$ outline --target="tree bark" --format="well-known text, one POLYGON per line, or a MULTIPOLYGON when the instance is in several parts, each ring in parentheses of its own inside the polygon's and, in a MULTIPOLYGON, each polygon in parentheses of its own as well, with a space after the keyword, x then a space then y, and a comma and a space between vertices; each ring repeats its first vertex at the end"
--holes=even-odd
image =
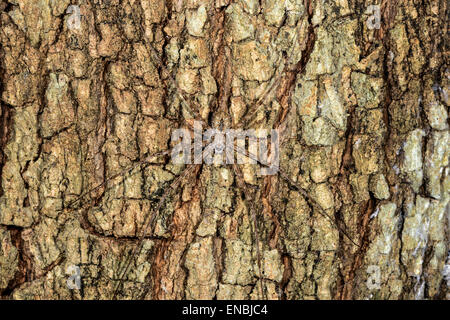
POLYGON ((443 0, 150 0, 17 0, 0 0, 0 298, 10 299, 449 299, 450 270, 449 235, 448 90, 447 2, 443 0), (259 176, 260 164, 176 164, 171 160, 172 132, 182 127, 192 131, 194 120, 203 122, 205 129, 278 129, 280 133, 280 164, 276 175, 259 176))

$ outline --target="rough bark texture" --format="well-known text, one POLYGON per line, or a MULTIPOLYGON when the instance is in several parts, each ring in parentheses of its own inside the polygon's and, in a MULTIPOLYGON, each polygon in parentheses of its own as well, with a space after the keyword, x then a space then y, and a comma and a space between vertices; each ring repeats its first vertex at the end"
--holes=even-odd
POLYGON ((448 92, 447 1, 441 0, 127 0, 0 0, 0 297, 8 299, 138 299, 448 299, 449 269, 449 239, 448 92), (149 159, 149 155, 171 149, 171 131, 183 127, 191 128, 194 117, 215 128, 282 128, 280 173, 262 178, 253 165, 173 165, 167 153, 149 159), (69 265, 80 266, 82 289, 70 290, 66 284, 69 265), (82 12, 80 29, 69 28, 68 5, 78 4, 82 12), (368 28, 369 5, 381 5, 381 28, 368 28), (380 288, 367 287, 370 265, 380 269, 380 288), (152 224, 145 223, 152 212, 156 212, 152 224))

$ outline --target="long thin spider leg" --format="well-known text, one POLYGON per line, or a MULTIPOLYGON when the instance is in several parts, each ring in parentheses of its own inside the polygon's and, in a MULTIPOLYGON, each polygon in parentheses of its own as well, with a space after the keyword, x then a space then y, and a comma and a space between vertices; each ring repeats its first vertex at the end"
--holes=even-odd
MULTIPOLYGON (((172 149, 152 154, 139 161, 127 168, 121 171, 120 172, 109 177, 104 181, 93 188, 87 191, 68 204, 67 207, 71 207, 78 202, 88 195, 120 176, 122 176, 140 166, 141 165, 145 165, 151 163, 151 160, 157 157, 167 155, 171 153, 172 149)), ((164 201, 167 196, 167 193, 160 198, 158 208, 155 210, 158 212, 164 201)), ((145 234, 137 239, 142 241, 140 243, 141 249, 140 247, 139 252, 142 248, 143 241, 147 235, 145 234)), ((175 185, 181 177, 180 176, 174 181, 175 185)), ((149 224, 152 225, 152 218, 149 224)), ((84 209, 89 209, 91 205, 84 209)), ((148 224, 145 220, 144 225, 148 224)), ((122 276, 122 277, 126 274, 127 270, 122 276)), ((173 188, 172 184, 169 188, 173 188)), ((130 265, 129 261, 127 264, 130 265)))
MULTIPOLYGON (((173 149, 169 149, 164 151, 158 152, 147 156, 143 159, 136 162, 128 167, 113 175, 107 178, 101 183, 78 196, 77 198, 69 202, 65 207, 69 209, 73 209, 72 206, 83 199, 85 197, 120 176, 124 176, 124 175, 142 165, 146 166, 153 164, 158 164, 151 161, 152 159, 163 156, 168 155, 172 152, 173 149)), ((111 185, 110 188, 112 188, 118 184, 122 183, 122 181, 118 181, 118 182, 111 185)), ((94 202, 92 204, 84 208, 86 210, 93 206, 94 202)), ((188 127, 189 127, 193 130, 189 123, 186 123, 188 127)))
MULTIPOLYGON (((296 188, 313 206, 317 208, 320 214, 332 222, 342 234, 350 240, 355 246, 360 247, 348 234, 347 232, 340 227, 332 217, 327 214, 315 200, 310 197, 306 191, 286 175, 279 166, 275 166, 275 168, 280 173, 281 177, 296 188)), ((265 299, 264 284, 264 280, 262 276, 262 259, 260 251, 259 238, 259 234, 254 203, 251 203, 250 210, 255 230, 255 239, 260 281, 261 292, 260 293, 262 298, 265 299)), ((235 151, 255 161, 261 165, 267 167, 274 167, 267 163, 260 161, 257 156, 247 151, 241 147, 232 145, 234 146, 227 146, 227 148, 232 149, 233 153, 235 151)), ((241 171, 237 165, 233 164, 233 167, 237 175, 237 181, 240 188, 242 188, 247 199, 251 199, 251 195, 249 193, 248 188, 243 178, 241 171)))
MULTIPOLYGON (((164 65, 161 59, 156 51, 149 41, 148 37, 144 35, 144 40, 147 46, 149 47, 154 59, 156 60, 158 64, 165 73, 174 86, 176 93, 180 98, 186 109, 191 115, 197 116, 197 119, 201 119, 198 113, 193 111, 183 94, 177 85, 176 81, 164 65)), ((76 203, 89 194, 97 190, 110 181, 129 172, 133 170, 142 164, 148 163, 151 158, 158 156, 165 155, 169 154, 171 150, 167 150, 160 153, 148 156, 146 159, 140 161, 135 164, 108 178, 103 182, 90 190, 89 190, 81 195, 76 199, 70 202, 67 207, 70 207, 76 203)), ((184 118, 184 122, 192 129, 192 125, 184 118)), ((141 25, 141 32, 145 35, 145 31, 143 30, 141 25)))
POLYGON ((271 164, 261 162, 258 157, 242 148, 238 146, 236 147, 233 146, 234 150, 255 161, 261 165, 265 167, 270 167, 273 169, 277 170, 282 178, 297 189, 313 206, 317 208, 319 213, 331 221, 343 235, 349 239, 356 247, 360 248, 361 246, 354 241, 344 229, 342 229, 332 217, 326 213, 324 209, 310 196, 308 194, 300 185, 291 179, 289 177, 278 165, 269 165, 271 164))
POLYGON ((274 125, 274 129, 280 128, 284 130, 286 123, 289 118, 288 116, 291 112, 292 106, 291 96, 293 92, 292 87, 295 83, 297 79, 298 75, 302 74, 305 70, 308 62, 314 49, 316 40, 316 36, 315 32, 314 27, 311 22, 312 16, 311 5, 311 1, 305 0, 305 6, 307 10, 309 24, 308 29, 308 36, 305 43, 305 48, 302 52, 301 58, 294 67, 293 69, 288 71, 287 84, 282 91, 278 93, 278 97, 281 98, 281 105, 286 104, 288 108, 281 109, 279 113, 276 121, 274 125))
MULTIPOLYGON (((79 201, 86 196, 97 190, 110 181, 131 171, 143 164, 149 162, 149 160, 155 157, 169 154, 171 150, 166 151, 151 155, 116 174, 108 178, 104 181, 95 187, 89 190, 81 195, 76 199, 70 202, 67 206, 70 207, 79 201)), ((176 89, 176 92, 182 101, 189 114, 197 116, 198 121, 201 121, 201 117, 199 116, 197 112, 193 112, 183 94, 178 87, 175 80, 171 75, 169 71, 165 67, 162 62, 156 51, 146 37, 145 38, 146 44, 148 45, 154 57, 156 57, 157 62, 167 75, 169 79, 172 83, 176 89)), ((185 124, 190 128, 193 129, 191 123, 185 119, 184 120, 185 124)))
MULTIPOLYGON (((249 109, 244 117, 246 119, 244 127, 247 127, 249 123, 251 118, 259 109, 264 103, 269 95, 275 87, 278 87, 283 76, 289 68, 289 65, 286 65, 283 69, 276 77, 273 81, 264 91, 258 99, 256 103, 249 109)), ((289 58, 291 58, 294 52, 294 50, 295 46, 291 46, 291 51, 289 55, 289 58)), ((298 33, 299 32, 296 32, 294 37, 293 42, 297 41, 298 33)))
POLYGON ((93 192, 97 190, 109 182, 115 179, 120 176, 122 176, 140 166, 147 163, 151 163, 151 159, 155 158, 156 157, 167 155, 173 150, 171 149, 168 150, 156 153, 153 154, 148 156, 144 159, 139 161, 117 173, 111 176, 106 179, 101 183, 87 191, 83 193, 74 200, 68 203, 67 205, 68 209, 85 197, 93 192))
POLYGON ((260 282, 260 293, 262 299, 266 299, 264 292, 264 280, 262 274, 262 259, 260 250, 259 233, 255 210, 253 201, 249 200, 252 199, 247 186, 245 182, 241 171, 239 167, 234 164, 233 167, 237 175, 237 181, 240 188, 244 190, 244 193, 247 201, 250 201, 250 212, 253 221, 255 233, 256 251, 260 282))
POLYGON ((151 214, 147 216, 144 222, 142 230, 142 234, 138 238, 138 243, 125 263, 125 267, 122 273, 119 269, 119 276, 118 281, 114 290, 112 299, 116 298, 121 285, 125 276, 128 272, 132 262, 135 258, 137 256, 141 253, 143 246, 145 238, 148 232, 152 230, 152 226, 156 217, 169 194, 171 190, 175 190, 176 186, 189 174, 193 171, 193 169, 200 165, 190 165, 184 169, 182 173, 173 181, 169 187, 169 190, 166 191, 159 200, 157 206, 154 210, 151 210, 151 214))
POLYGON ((178 86, 175 80, 167 69, 162 63, 161 59, 158 55, 156 51, 150 43, 148 43, 148 45, 154 57, 156 57, 157 62, 158 62, 162 69, 167 75, 172 84, 176 89, 175 90, 181 100, 183 105, 190 115, 197 119, 201 119, 201 118, 200 114, 192 109, 181 91, 178 86))
POLYGON ((315 200, 310 197, 306 191, 295 182, 291 179, 280 169, 280 174, 283 179, 284 179, 290 184, 296 188, 301 194, 311 202, 313 206, 317 208, 319 213, 323 216, 325 217, 332 222, 343 235, 350 240, 352 244, 361 249, 361 245, 357 244, 350 236, 347 231, 346 231, 338 225, 336 221, 328 214, 325 211, 315 200))
MULTIPOLYGON (((305 49, 302 51, 300 60, 294 65, 286 65, 282 73, 278 75, 276 79, 267 89, 260 97, 255 105, 252 109, 248 111, 245 117, 245 128, 251 123, 251 117, 258 111, 260 107, 265 101, 267 97, 272 91, 275 86, 279 87, 281 78, 283 74, 289 75, 284 80, 288 83, 292 83, 297 77, 297 75, 303 73, 304 70, 314 47, 315 42, 315 38, 314 27, 310 24, 308 28, 308 36, 305 42, 305 49)), ((291 88, 290 84, 283 89, 277 95, 283 99, 289 99, 291 88)), ((290 110, 291 108, 291 104, 283 113, 279 115, 279 122, 282 122, 283 119, 290 110)), ((290 56, 289 58, 291 58, 295 50, 295 46, 292 46, 290 56)), ((294 42, 297 41, 298 33, 297 31, 295 34, 294 42)))
MULTIPOLYGON (((277 96, 280 100, 281 105, 287 105, 287 107, 281 109, 278 115, 274 128, 283 127, 285 123, 288 118, 287 116, 290 112, 292 108, 292 103, 288 103, 291 98, 292 90, 292 86, 294 85, 298 75, 303 73, 309 60, 313 50, 315 46, 316 35, 314 29, 314 27, 311 23, 312 14, 310 11, 308 14, 309 25, 308 28, 308 36, 305 43, 305 47, 301 54, 300 60, 291 68, 285 67, 287 77, 283 80, 285 83, 277 93, 277 96)), ((308 9, 310 6, 310 2, 305 0, 305 5, 308 9)), ((245 128, 252 122, 248 119, 245 123, 245 128)), ((256 109, 253 113, 257 111, 259 107, 257 103, 256 109)), ((272 90, 270 87, 270 91, 272 90)))
POLYGON ((150 41, 146 35, 145 35, 145 31, 144 31, 141 26, 141 33, 142 31, 145 36, 144 37, 145 44, 150 48, 151 54, 152 56, 156 61, 159 66, 167 76, 172 85, 174 86, 176 94, 179 96, 182 103, 189 114, 195 119, 202 119, 198 112, 193 110, 187 101, 183 93, 179 87, 178 86, 176 81, 169 71, 164 65, 156 50, 152 45, 150 41))
MULTIPOLYGON (((194 155, 194 163, 197 163, 202 162, 198 160, 201 160, 203 157, 203 153, 199 153, 201 154, 194 155)), ((143 290, 144 294, 143 292, 144 297, 148 289, 149 285, 150 284, 145 284, 143 290)), ((208 214, 204 216, 203 217, 203 218, 207 218, 213 214, 208 214)), ((202 165, 192 165, 193 168, 197 168, 202 165)), ((150 225, 150 229, 152 225, 152 223, 151 222, 150 225)), ((191 173, 192 172, 188 172, 186 175, 189 173, 191 173)), ((186 168, 185 170, 187 170, 186 168)), ((126 275, 126 272, 125 273, 126 275)))
MULTIPOLYGON (((139 243, 134 249, 130 257, 126 263, 124 271, 122 275, 119 269, 119 280, 114 291, 113 295, 113 299, 115 299, 117 295, 120 286, 122 282, 123 278, 127 273, 132 261, 136 255, 140 253, 142 249, 144 239, 147 232, 147 227, 150 226, 150 229, 156 216, 164 202, 170 190, 174 189, 176 185, 185 174, 189 173, 197 165, 191 165, 190 167, 185 169, 179 177, 172 183, 167 192, 165 192, 158 202, 157 208, 153 210, 150 216, 150 220, 144 222, 143 233, 139 238, 139 243)), ((201 120, 200 115, 190 107, 188 103, 171 74, 164 65, 161 59, 149 40, 147 36, 145 36, 144 40, 146 44, 150 49, 151 53, 153 57, 157 62, 160 67, 166 74, 172 84, 175 88, 176 93, 180 98, 183 105, 190 115, 196 118, 201 120)), ((192 129, 191 124, 184 118, 184 122, 192 129)), ((141 26, 141 31, 145 34, 145 33, 141 26)))

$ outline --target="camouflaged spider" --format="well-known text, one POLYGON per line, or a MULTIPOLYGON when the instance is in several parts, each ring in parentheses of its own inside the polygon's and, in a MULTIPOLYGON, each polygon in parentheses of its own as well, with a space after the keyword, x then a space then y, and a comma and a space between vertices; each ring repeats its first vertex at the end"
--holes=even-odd
MULTIPOLYGON (((279 130, 282 136, 286 129, 292 103, 291 102, 291 95, 298 75, 303 73, 314 46, 315 40, 314 28, 309 20, 308 37, 304 42, 300 60, 290 64, 288 56, 284 55, 284 66, 278 74, 266 88, 255 104, 248 108, 241 121, 237 124, 243 128, 249 128, 251 124, 255 125, 255 117, 265 104, 268 97, 277 89, 276 96, 281 108, 276 112, 271 129, 279 130)), ((195 132, 193 121, 206 122, 206 128, 231 128, 233 122, 229 111, 230 87, 232 75, 230 59, 230 49, 225 45, 221 45, 219 69, 216 76, 221 78, 216 106, 212 108, 207 117, 201 117, 196 108, 191 108, 184 95, 178 87, 176 82, 167 69, 156 51, 147 39, 146 44, 151 51, 151 55, 165 74, 166 78, 172 82, 186 112, 191 115, 191 119, 184 119, 185 126, 195 132)), ((186 165, 162 192, 156 196, 157 200, 153 209, 147 214, 137 237, 138 241, 122 267, 117 272, 117 281, 112 298, 116 298, 134 260, 142 251, 145 239, 153 233, 155 222, 166 201, 172 192, 183 186, 193 174, 199 174, 202 170, 203 164, 199 161, 194 161, 194 164, 186 165)), ((258 187, 247 182, 240 166, 233 162, 231 166, 235 176, 237 188, 241 190, 242 201, 250 202, 248 210, 250 214, 256 248, 256 256, 259 276, 259 298, 265 298, 263 270, 259 234, 257 210, 258 204, 251 200, 256 198, 256 193, 260 191, 258 187)), ((279 177, 283 180, 292 188, 298 191, 318 213, 330 220, 344 237, 350 240, 355 246, 359 246, 335 220, 320 207, 297 182, 293 181, 286 172, 277 165, 271 168, 277 170, 276 176, 266 176, 262 182, 261 190, 269 188, 273 177, 279 177)), ((154 160, 162 157, 166 157, 173 152, 173 148, 146 156, 143 160, 137 161, 133 165, 106 179, 100 184, 80 196, 69 204, 69 208, 87 196, 119 177, 124 177, 139 167, 154 164, 154 160)), ((271 165, 259 160, 256 154, 248 153, 240 147, 235 147, 234 143, 223 148, 219 145, 214 145, 216 155, 222 155, 225 148, 231 148, 239 154, 244 154, 263 168, 271 165)), ((311 10, 309 1, 306 1, 309 17, 311 21, 311 10)), ((208 148, 201 148, 201 157, 208 148)), ((144 296, 148 288, 146 284, 144 296)), ((298 40, 294 36, 294 43, 298 40)))

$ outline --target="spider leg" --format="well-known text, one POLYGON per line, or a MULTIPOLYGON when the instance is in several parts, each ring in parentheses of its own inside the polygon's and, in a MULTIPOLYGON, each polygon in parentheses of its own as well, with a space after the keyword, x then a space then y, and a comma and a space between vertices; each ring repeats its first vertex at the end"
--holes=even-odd
MULTIPOLYGON (((315 35, 312 31, 313 27, 310 26, 309 31, 312 36, 307 38, 305 42, 305 48, 302 52, 301 59, 295 64, 286 64, 281 73, 279 73, 269 86, 264 91, 254 105, 249 109, 244 117, 244 127, 248 127, 252 122, 251 118, 256 114, 272 92, 275 87, 280 89, 277 95, 282 100, 288 101, 292 87, 291 83, 296 79, 298 74, 301 74, 304 70, 311 54, 313 47, 314 47, 315 35), (284 85, 280 87, 281 82, 284 82, 288 85, 284 85), (284 74, 287 74, 287 79, 283 79, 284 74)), ((286 60, 290 60, 295 52, 295 45, 292 45, 289 56, 286 60)), ((296 32, 293 41, 295 43, 298 37, 298 32, 296 32)), ((290 111, 290 107, 283 112, 284 116, 290 111)))
MULTIPOLYGON (((256 113, 258 112, 260 107, 262 106, 275 87, 278 87, 283 76, 289 69, 289 65, 285 65, 282 71, 278 73, 278 74, 275 78, 270 85, 268 85, 264 91, 260 96, 254 105, 249 109, 244 117, 245 119, 245 126, 243 127, 247 127, 250 122, 251 117, 256 113)), ((292 46, 290 51, 291 51, 287 60, 293 56, 295 46, 292 46)), ((298 32, 296 32, 293 40, 294 44, 297 40, 298 34, 298 32)))
MULTIPOLYGON (((93 188, 85 192, 69 203, 67 207, 71 207, 85 197, 91 194, 113 180, 120 176, 122 176, 131 171, 132 171, 141 165, 150 163, 150 160, 156 157, 162 156, 170 154, 172 149, 167 150, 147 156, 146 158, 135 163, 134 164, 118 173, 111 176, 104 180, 104 181, 93 188)), ((144 37, 146 44, 150 49, 152 56, 157 62, 161 68, 166 74, 169 79, 176 89, 176 93, 180 98, 182 102, 187 111, 197 119, 201 119, 200 115, 190 107, 183 94, 178 87, 175 80, 167 69, 164 65, 161 59, 147 37, 144 37)), ((186 125, 192 130, 193 130, 192 124, 186 119, 183 119, 186 125)))
POLYGON ((172 149, 152 154, 148 156, 144 159, 138 161, 130 166, 115 174, 107 178, 101 183, 87 191, 83 193, 74 200, 68 203, 67 206, 69 209, 75 204, 84 198, 108 183, 113 180, 120 176, 124 176, 124 175, 142 165, 151 164, 151 160, 157 157, 167 155, 171 153, 172 149))
MULTIPOLYGON (((360 249, 361 246, 355 242, 343 228, 339 226, 337 222, 328 214, 325 211, 311 196, 309 196, 305 189, 304 189, 297 183, 290 178, 278 165, 274 166, 272 165, 271 167, 275 169, 279 173, 282 178, 292 186, 293 186, 301 193, 304 198, 316 208, 321 215, 331 221, 342 234, 353 244, 360 249)), ((260 164, 262 166, 270 168, 270 164, 261 162, 258 157, 253 154, 249 152, 247 156, 246 150, 239 147, 234 147, 236 151, 246 156, 260 164)))
POLYGON ((128 272, 130 267, 136 256, 140 254, 142 250, 145 238, 149 232, 151 232, 154 221, 156 217, 163 205, 166 199, 169 195, 171 191, 176 189, 180 182, 190 174, 194 169, 201 165, 188 165, 182 172, 171 184, 168 190, 164 192, 162 196, 159 200, 157 205, 155 209, 150 211, 152 213, 145 218, 141 234, 138 238, 138 243, 134 248, 131 254, 127 259, 125 263, 125 267, 118 272, 119 278, 114 290, 113 293, 112 299, 116 299, 117 295, 125 277, 128 272))
MULTIPOLYGON (((178 86, 176 81, 169 71, 164 65, 163 61, 159 56, 156 50, 152 45, 148 37, 144 36, 145 43, 150 49, 152 58, 155 60, 161 69, 166 75, 169 80, 175 88, 175 93, 179 96, 182 103, 189 114, 195 119, 202 119, 201 115, 196 110, 192 109, 181 91, 178 86)), ((199 109, 199 106, 194 101, 195 106, 199 109)), ((145 33, 141 25, 141 30, 143 33, 145 35, 145 33)))
MULTIPOLYGON (((259 233, 255 210, 254 205, 255 207, 254 201, 250 201, 250 212, 251 216, 254 226, 254 236, 256 244, 256 248, 258 268, 259 273, 260 285, 260 293, 262 299, 266 299, 264 292, 264 280, 262 274, 262 259, 260 249, 259 237, 259 233)), ((248 200, 252 199, 248 186, 244 180, 242 172, 239 167, 235 164, 232 165, 236 174, 236 180, 239 186, 244 192, 245 196, 248 200)))
POLYGON ((331 221, 342 234, 354 245, 359 248, 361 248, 361 245, 357 244, 350 236, 346 230, 339 226, 337 222, 330 215, 326 213, 324 209, 310 196, 308 194, 300 185, 291 179, 289 177, 284 171, 280 169, 279 173, 282 178, 292 186, 293 186, 310 202, 312 206, 316 208, 321 215, 331 221))

